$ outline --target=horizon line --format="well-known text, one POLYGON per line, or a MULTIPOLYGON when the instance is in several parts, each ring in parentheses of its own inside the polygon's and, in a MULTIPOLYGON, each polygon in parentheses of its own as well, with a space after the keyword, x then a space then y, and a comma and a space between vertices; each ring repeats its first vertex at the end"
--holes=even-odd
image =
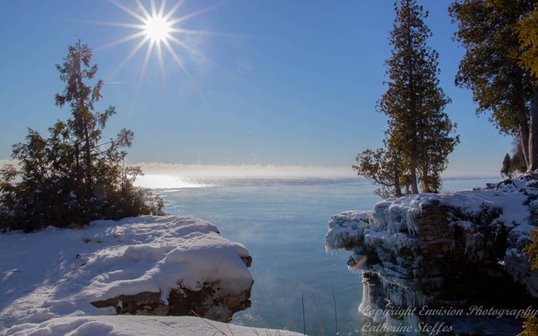
MULTIPOLYGON (((188 178, 261 178, 265 177, 270 178, 352 178, 368 178, 358 176, 351 166, 321 165, 300 165, 256 164, 213 164, 191 163, 177 163, 150 161, 143 161, 141 162, 128 162, 129 165, 140 166, 145 175, 167 175, 188 178)), ((442 175, 442 179, 452 179, 456 178, 463 179, 494 179, 501 180, 502 178, 499 173, 495 174, 488 172, 477 173, 476 170, 470 171, 453 170, 447 169, 442 175)), ((6 164, 16 164, 16 160, 4 160, 0 159, 0 168, 6 164)))

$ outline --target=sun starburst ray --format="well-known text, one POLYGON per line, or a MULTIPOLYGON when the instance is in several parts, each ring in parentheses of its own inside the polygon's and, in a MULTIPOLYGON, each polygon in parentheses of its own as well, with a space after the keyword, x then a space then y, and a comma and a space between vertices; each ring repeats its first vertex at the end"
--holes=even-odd
POLYGON ((142 22, 144 22, 145 18, 141 16, 137 13, 131 9, 118 2, 115 0, 110 0, 113 4, 125 12, 129 14, 133 17, 142 22))
POLYGON ((114 71, 112 74, 113 75, 119 72, 146 44, 148 40, 144 38, 135 46, 128 55, 120 64, 114 71))
POLYGON ((168 0, 162 0, 159 8, 158 15, 160 17, 164 17, 164 13, 167 1, 168 0))
POLYGON ((193 55, 205 59, 205 56, 189 46, 185 43, 181 41, 174 36, 172 36, 169 38, 169 42, 170 41, 181 47, 186 50, 193 55))
POLYGON ((151 16, 147 9, 146 8, 142 3, 140 0, 135 0, 138 7, 142 12, 144 16, 145 17, 149 17, 151 16))
POLYGON ((105 49, 127 43, 140 37, 140 40, 112 74, 116 74, 136 55, 143 49, 145 49, 138 83, 139 87, 146 75, 150 60, 154 54, 157 60, 164 86, 166 86, 166 67, 165 56, 171 57, 188 80, 195 86, 187 64, 198 60, 207 61, 207 57, 198 51, 195 44, 201 39, 193 36, 216 35, 220 33, 184 28, 183 24, 189 20, 215 8, 218 4, 200 9, 193 12, 179 15, 177 14, 184 4, 184 0, 134 0, 134 7, 132 8, 118 0, 108 0, 113 4, 136 20, 134 23, 108 22, 92 22, 95 23, 124 28, 137 29, 134 33, 111 42, 99 49, 105 49), (185 39, 189 34, 193 38, 185 39))
POLYGON ((168 21, 183 4, 185 2, 182 0, 180 1, 178 1, 168 12, 163 18, 163 19, 168 21))
POLYGON ((207 31, 199 30, 195 30, 180 28, 171 28, 171 32, 178 33, 178 34, 197 35, 213 35, 230 36, 234 36, 234 34, 225 33, 219 32, 207 31))
POLYGON ((164 41, 164 43, 163 43, 168 50, 174 60, 179 67, 186 76, 191 84, 194 85, 194 81, 183 61, 176 53, 171 46, 169 42, 170 41, 164 41))
POLYGON ((155 16, 157 15, 157 11, 155 2, 154 0, 150 0, 151 16, 155 16))
POLYGON ((164 64, 164 60, 162 50, 162 44, 157 44, 157 52, 159 64, 159 66, 161 74, 161 78, 163 86, 166 90, 166 74, 164 64))
POLYGON ((144 78, 147 71, 148 66, 150 57, 156 42, 152 41, 150 41, 150 43, 146 51, 146 53, 143 64, 142 69, 139 80, 138 86, 140 87, 141 84, 144 78))
POLYGON ((164 62, 162 50, 162 44, 157 44, 157 53, 158 57, 159 65, 161 72, 161 73, 164 78, 165 75, 164 66, 164 62))
POLYGON ((101 50, 106 49, 120 45, 128 42, 138 38, 145 35, 144 31, 140 31, 132 34, 120 39, 111 42, 97 49, 97 50, 101 50))
POLYGON ((104 26, 109 26, 122 28, 143 29, 145 25, 141 24, 128 23, 112 22, 105 21, 87 20, 74 20, 77 22, 99 25, 104 26))
POLYGON ((200 15, 217 7, 220 4, 214 4, 216 5, 209 6, 204 8, 182 16, 170 21, 169 21, 171 25, 175 25, 180 23, 184 23, 184 22, 200 15))

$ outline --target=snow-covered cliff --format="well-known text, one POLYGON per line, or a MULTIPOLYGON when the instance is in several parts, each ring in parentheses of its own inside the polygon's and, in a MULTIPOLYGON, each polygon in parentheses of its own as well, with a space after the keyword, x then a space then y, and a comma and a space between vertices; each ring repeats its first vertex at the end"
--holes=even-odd
POLYGON ((250 304, 250 291, 254 281, 247 268, 251 262, 251 257, 243 245, 224 239, 214 224, 196 218, 168 216, 163 217, 141 216, 116 221, 97 221, 82 230, 51 228, 29 234, 13 232, 0 235, 0 334, 3 328, 24 323, 40 323, 56 317, 72 316, 128 314, 161 315, 196 315, 227 322, 235 312, 247 308, 250 304))
POLYGON ((503 295, 514 295, 518 288, 538 298, 538 272, 530 270, 529 261, 523 251, 530 241, 529 234, 538 223, 538 174, 534 173, 481 189, 445 194, 422 194, 385 200, 377 203, 372 211, 353 211, 337 214, 330 218, 328 232, 325 237, 327 250, 344 249, 353 251, 348 263, 349 269, 362 273, 363 295, 360 311, 369 316, 372 308, 407 307, 430 305, 465 305, 481 297, 482 292, 490 290, 488 283, 492 286, 509 285, 498 292, 493 299, 501 301, 503 295))

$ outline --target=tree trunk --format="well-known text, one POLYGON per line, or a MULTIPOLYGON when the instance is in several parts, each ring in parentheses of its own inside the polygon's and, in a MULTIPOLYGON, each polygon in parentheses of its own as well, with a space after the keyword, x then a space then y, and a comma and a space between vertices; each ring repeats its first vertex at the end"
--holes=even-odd
MULTIPOLYGON (((408 87, 409 111, 407 111, 409 114, 408 118, 411 137, 407 139, 410 143, 410 151, 409 155, 410 163, 410 176, 411 190, 412 194, 418 194, 417 171, 418 167, 417 132, 417 122, 416 109, 417 105, 416 103, 415 86, 414 88, 415 81, 415 77, 413 69, 415 65, 413 61, 412 56, 408 54, 407 57, 407 69, 409 78, 408 87)), ((412 43, 411 28, 412 24, 408 15, 407 20, 407 46, 408 50, 413 50, 412 43)), ((404 6, 410 6, 407 2, 404 6)))
POLYGON ((428 193, 430 193, 431 192, 430 183, 427 166, 423 166, 422 169, 422 174, 423 192, 428 193))
POLYGON ((86 140, 85 151, 86 171, 86 184, 88 197, 92 197, 92 188, 93 190, 92 181, 92 166, 91 153, 91 149, 89 141, 89 140, 88 136, 86 140))
POLYGON ((84 158, 86 167, 86 191, 88 199, 92 197, 92 192, 93 188, 92 181, 92 170, 91 147, 91 142, 87 123, 84 123, 83 129, 84 133, 84 158))
POLYGON ((394 189, 395 189, 394 193, 396 197, 401 197, 402 195, 401 190, 400 177, 400 173, 396 165, 394 169, 395 178, 394 189))
POLYGON ((538 169, 538 87, 535 87, 533 96, 531 100, 530 113, 530 123, 529 138, 528 159, 529 165, 528 163, 527 171, 533 171, 538 169))
POLYGON ((416 169, 416 164, 412 163, 410 168, 411 190, 412 194, 417 194, 419 193, 418 189, 416 169))
POLYGON ((77 141, 75 144, 75 154, 76 172, 76 180, 79 185, 82 181, 82 176, 80 162, 80 153, 79 144, 77 141))
POLYGON ((527 123, 524 124, 520 126, 519 137, 521 149, 525 162, 526 167, 530 167, 529 160, 529 127, 527 123))

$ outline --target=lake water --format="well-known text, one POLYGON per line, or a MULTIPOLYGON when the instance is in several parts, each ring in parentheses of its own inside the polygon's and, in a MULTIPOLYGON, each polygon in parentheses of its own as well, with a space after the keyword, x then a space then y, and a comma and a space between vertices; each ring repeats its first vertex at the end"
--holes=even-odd
MULTIPOLYGON (((192 215, 212 222, 219 227, 224 237, 244 244, 254 258, 250 271, 255 280, 251 296, 252 308, 234 314, 234 323, 250 326, 277 328, 303 332, 303 301, 307 335, 334 335, 336 329, 335 318, 335 305, 339 335, 357 335, 366 319, 358 313, 357 308, 361 300, 362 287, 359 275, 347 271, 348 252, 340 251, 336 254, 327 254, 323 245, 329 216, 345 210, 370 210, 379 198, 372 192, 377 188, 363 179, 230 179, 191 180, 193 188, 159 189, 154 191, 165 199, 167 213, 175 215, 192 215)), ((452 191, 484 186, 486 182, 496 182, 495 179, 450 179, 445 181, 444 191, 452 191)))

